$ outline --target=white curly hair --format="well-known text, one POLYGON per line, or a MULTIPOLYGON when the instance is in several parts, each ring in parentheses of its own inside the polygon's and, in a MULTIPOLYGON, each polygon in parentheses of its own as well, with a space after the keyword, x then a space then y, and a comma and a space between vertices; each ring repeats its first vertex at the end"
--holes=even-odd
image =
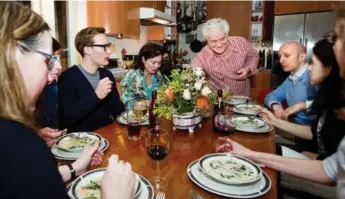
POLYGON ((207 38, 208 36, 208 35, 211 31, 218 32, 221 30, 223 30, 227 36, 230 30, 230 26, 226 20, 221 18, 214 18, 205 22, 203 26, 202 31, 204 38, 207 38))

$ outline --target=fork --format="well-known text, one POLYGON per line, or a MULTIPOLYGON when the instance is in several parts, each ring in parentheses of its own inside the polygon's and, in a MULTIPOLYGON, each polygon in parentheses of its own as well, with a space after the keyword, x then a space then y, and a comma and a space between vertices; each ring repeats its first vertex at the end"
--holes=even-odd
POLYGON ((165 193, 163 192, 158 192, 156 196, 156 199, 165 199, 165 193))
POLYGON ((193 198, 194 199, 203 199, 196 191, 192 190, 189 192, 190 194, 193 198))

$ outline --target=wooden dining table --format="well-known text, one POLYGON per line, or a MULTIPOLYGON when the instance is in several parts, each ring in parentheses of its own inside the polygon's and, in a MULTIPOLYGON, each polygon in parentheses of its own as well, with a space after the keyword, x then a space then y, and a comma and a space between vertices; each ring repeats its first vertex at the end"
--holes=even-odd
MULTIPOLYGON (((210 199, 225 198, 206 191, 195 184, 190 180, 187 174, 187 168, 189 164, 207 154, 214 153, 217 142, 217 138, 224 135, 212 131, 212 119, 203 119, 201 128, 196 128, 193 134, 183 130, 173 130, 173 126, 171 120, 160 120, 161 128, 167 129, 170 134, 170 147, 168 155, 164 160, 160 161, 160 176, 168 179, 168 185, 160 191, 166 192, 166 199, 181 199, 192 198, 189 194, 190 190, 194 190, 205 199, 210 199)), ((128 139, 127 130, 127 126, 115 122, 114 123, 95 131, 109 141, 109 147, 104 153, 104 158, 100 166, 88 168, 93 169, 107 166, 109 157, 113 154, 118 154, 120 159, 128 162, 132 165, 133 171, 149 179, 157 175, 155 165, 155 161, 151 160, 147 153, 145 142, 147 127, 141 127, 142 136, 139 141, 132 141, 128 139)), ((274 129, 271 132, 258 134, 245 132, 241 132, 237 131, 229 135, 231 139, 237 141, 250 149, 262 152, 275 153, 275 134, 274 129)), ((271 181, 271 189, 264 195, 257 198, 265 199, 274 199, 278 198, 277 187, 277 171, 267 168, 262 169, 269 177, 271 181)), ((67 161, 59 161, 63 164, 67 161)))

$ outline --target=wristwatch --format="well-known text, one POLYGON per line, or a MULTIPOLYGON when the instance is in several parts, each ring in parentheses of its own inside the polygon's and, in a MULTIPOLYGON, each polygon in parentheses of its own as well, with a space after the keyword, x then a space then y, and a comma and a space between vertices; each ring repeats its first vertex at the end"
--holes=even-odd
POLYGON ((67 164, 67 165, 69 168, 71 176, 71 179, 73 179, 77 176, 76 175, 75 171, 72 165, 71 164, 67 164))

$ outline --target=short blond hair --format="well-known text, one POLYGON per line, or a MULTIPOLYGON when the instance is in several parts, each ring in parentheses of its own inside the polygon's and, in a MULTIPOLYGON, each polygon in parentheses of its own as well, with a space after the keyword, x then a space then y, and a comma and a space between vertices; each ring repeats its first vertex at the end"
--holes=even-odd
POLYGON ((230 31, 230 26, 226 20, 221 18, 214 18, 205 22, 202 28, 202 32, 204 37, 207 38, 209 33, 212 31, 218 32, 222 30, 226 33, 227 36, 230 31))
POLYGON ((85 28, 78 32, 75 38, 75 47, 82 57, 84 57, 84 49, 86 46, 94 44, 93 42, 93 38, 98 34, 105 34, 105 29, 102 27, 87 27, 89 28, 85 28))

